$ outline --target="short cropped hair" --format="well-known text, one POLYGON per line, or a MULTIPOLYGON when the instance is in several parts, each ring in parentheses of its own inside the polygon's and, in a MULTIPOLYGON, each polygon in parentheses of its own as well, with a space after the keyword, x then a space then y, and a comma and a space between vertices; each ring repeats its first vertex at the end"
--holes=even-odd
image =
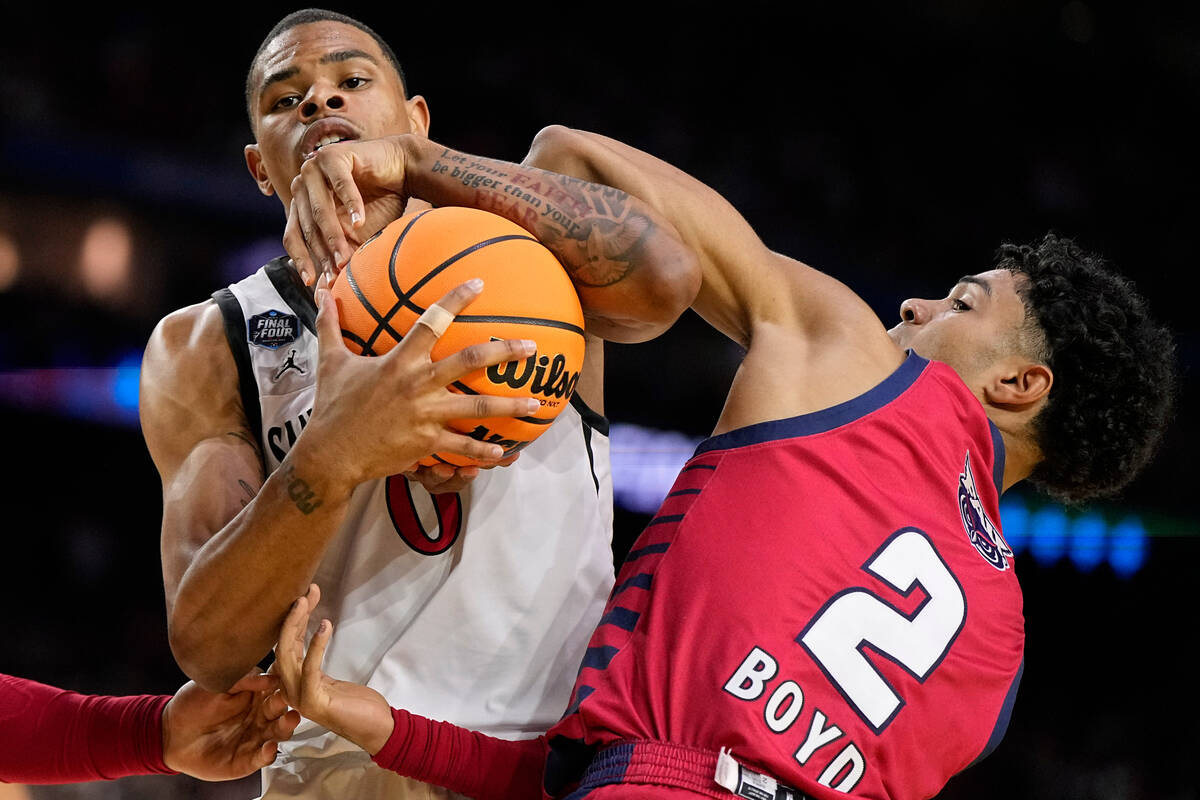
POLYGON ((337 12, 316 8, 309 8, 293 12, 281 19, 268 33, 261 43, 252 60, 246 76, 245 89, 245 98, 247 113, 252 129, 254 128, 253 101, 255 67, 267 46, 280 34, 292 28, 300 25, 326 21, 332 21, 355 27, 373 38, 396 71, 406 96, 408 95, 407 79, 403 68, 394 51, 383 38, 367 25, 353 18, 337 12))
POLYGON ((1034 436, 1044 458, 1029 478, 1032 483, 1053 498, 1072 505, 1113 495, 1126 486, 1152 460, 1173 414, 1177 382, 1174 341, 1168 330, 1150 317, 1147 306, 1131 282, 1116 273, 1101 256, 1085 251, 1070 239, 1049 232, 1042 240, 1024 245, 1005 243, 996 252, 995 267, 1013 271, 1025 279, 1016 281, 1018 294, 1025 304, 1027 324, 1042 335, 1034 350, 1055 375, 1047 403, 1032 423, 1034 436))

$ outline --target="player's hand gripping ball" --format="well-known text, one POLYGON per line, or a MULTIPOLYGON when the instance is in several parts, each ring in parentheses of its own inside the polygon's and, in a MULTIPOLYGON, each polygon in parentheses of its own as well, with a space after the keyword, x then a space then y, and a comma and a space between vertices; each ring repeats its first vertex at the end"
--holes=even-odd
MULTIPOLYGON (((471 345, 495 339, 531 339, 537 343, 536 353, 525 360, 494 366, 472 373, 448 388, 463 393, 536 398, 542 404, 533 416, 454 420, 450 426, 482 441, 499 444, 508 456, 521 450, 546 430, 571 399, 584 359, 583 314, 573 285, 555 256, 522 227, 498 215, 472 208, 444 207, 401 216, 361 246, 332 284, 331 291, 337 303, 343 338, 350 350, 363 355, 382 355, 396 345, 429 306, 455 286, 476 277, 484 280, 484 291, 450 324, 430 353, 434 362, 471 345)), ((442 463, 463 467, 477 463, 469 457, 441 452, 419 462, 425 466, 442 463)))

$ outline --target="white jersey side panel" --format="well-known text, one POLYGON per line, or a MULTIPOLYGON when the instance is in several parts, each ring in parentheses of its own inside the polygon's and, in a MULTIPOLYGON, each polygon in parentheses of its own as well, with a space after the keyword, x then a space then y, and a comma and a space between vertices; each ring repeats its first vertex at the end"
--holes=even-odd
MULTIPOLYGON (((363 483, 354 493, 346 521, 333 539, 315 577, 323 593, 311 625, 329 617, 336 629, 324 662, 327 674, 375 687, 393 706, 504 738, 528 738, 546 731, 565 711, 579 664, 612 587, 612 490, 606 425, 585 408, 572 402, 511 467, 486 470, 461 494, 430 496, 423 488, 400 477, 363 483)), ((308 421, 314 399, 317 346, 311 326, 312 302, 283 263, 273 263, 230 288, 246 324, 239 374, 252 376, 257 388, 266 468, 275 470, 308 421)), ((264 797, 444 797, 442 790, 409 781, 375 766, 358 747, 305 720, 263 776, 264 797)), ((243 386, 244 403, 250 405, 252 388, 243 386)), ((231 331, 229 301, 222 307, 231 331)))

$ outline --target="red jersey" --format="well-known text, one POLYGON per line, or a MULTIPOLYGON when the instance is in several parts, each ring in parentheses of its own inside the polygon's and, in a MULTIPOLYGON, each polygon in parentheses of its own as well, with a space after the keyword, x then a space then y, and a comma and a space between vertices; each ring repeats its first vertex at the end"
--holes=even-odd
POLYGON ((702 442, 622 566, 601 623, 592 638, 566 716, 548 733, 551 749, 544 778, 551 795, 569 789, 598 748, 619 742, 649 740, 713 751, 726 747, 737 760, 815 798, 927 798, 937 793, 950 777, 991 751, 1003 734, 1022 668, 1024 636, 1021 593, 997 517, 1004 446, 980 404, 950 367, 912 355, 883 383, 852 401, 813 414, 756 424, 702 442))

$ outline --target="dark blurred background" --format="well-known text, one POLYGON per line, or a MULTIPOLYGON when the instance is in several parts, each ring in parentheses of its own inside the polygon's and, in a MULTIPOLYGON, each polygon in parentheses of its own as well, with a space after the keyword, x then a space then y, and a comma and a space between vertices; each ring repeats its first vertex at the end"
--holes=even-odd
MULTIPOLYGON (((1020 490, 1005 498, 1004 527, 1017 550, 1028 623, 1026 675, 1008 736, 995 755, 953 780, 941 798, 1196 798, 1197 701, 1186 653, 1197 628, 1189 583, 1200 548, 1200 519, 1191 501, 1198 333, 1193 246, 1198 204, 1195 109, 1200 98, 1200 9, 1194 4, 957 1, 904 4, 762 4, 498 5, 492 8, 333 6, 374 26, 405 62, 411 90, 431 103, 434 140, 478 154, 520 160, 537 129, 554 121, 611 135, 673 162, 726 194, 771 246, 838 276, 864 296, 890 326, 905 296, 943 296, 958 276, 987 269, 1001 240, 1029 241, 1054 228, 1121 264, 1176 333, 1184 381, 1178 419, 1159 459, 1119 500, 1084 509, 1062 509, 1020 490)), ((230 11, 209 7, 159 11, 6 9, 0 49, 0 408, 7 466, 1 671, 99 693, 171 692, 184 680, 167 649, 158 548, 160 485, 137 428, 136 405, 139 355, 157 319, 247 274, 280 251, 283 214, 275 198, 261 198, 245 169, 241 148, 251 140, 241 94, 246 68, 263 35, 291 6, 254 5, 230 11)), ((620 553, 648 518, 658 475, 668 477, 715 420, 740 353, 690 314, 654 344, 609 347, 608 396, 619 501, 614 545, 620 553)), ((35 792, 34 797, 254 797, 256 779, 213 788, 182 778, 155 778, 35 792)))

